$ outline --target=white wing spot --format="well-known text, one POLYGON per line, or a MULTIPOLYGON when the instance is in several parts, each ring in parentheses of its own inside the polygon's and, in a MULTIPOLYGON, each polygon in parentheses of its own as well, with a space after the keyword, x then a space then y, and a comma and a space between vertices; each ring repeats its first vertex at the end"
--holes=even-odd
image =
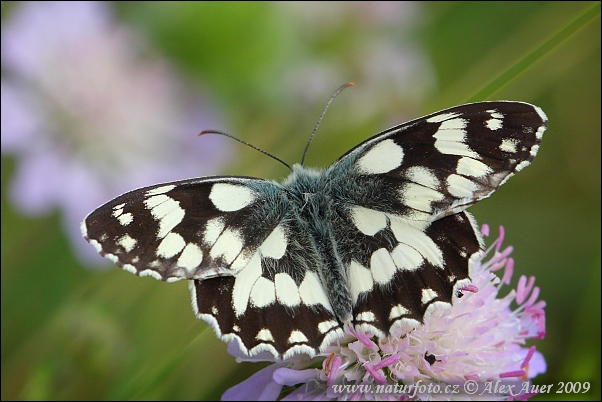
POLYGON ((140 277, 150 276, 155 279, 158 280, 162 280, 163 278, 159 273, 150 269, 148 269, 141 271, 139 274, 140 277))
POLYGON ((218 210, 225 212, 237 211, 251 204, 256 199, 254 191, 247 187, 242 185, 235 185, 227 183, 215 183, 212 187, 209 198, 218 210))
POLYGON ((119 260, 117 256, 113 254, 108 253, 104 255, 104 257, 109 259, 110 260, 114 263, 117 264, 119 260))
POLYGON ((274 303, 275 301, 275 287, 274 282, 264 277, 259 277, 255 283, 251 291, 250 298, 252 305, 258 308, 262 308, 274 303))
POLYGON ((216 259, 221 256, 222 256, 226 264, 230 265, 240 253, 244 244, 242 236, 239 230, 232 228, 226 228, 219 237, 211 249, 210 253, 211 259, 216 259))
POLYGON ((542 125, 537 130, 536 134, 536 138, 539 140, 541 140, 546 129, 546 127, 542 125))
POLYGON ((351 210, 351 216, 355 225, 362 233, 373 237, 374 235, 387 227, 387 219, 385 214, 381 212, 359 206, 354 206, 351 210))
POLYGON ((217 240, 220 235, 224 229, 225 225, 225 221, 223 217, 217 217, 215 218, 209 219, 205 225, 205 228, 203 236, 203 240, 207 245, 212 246, 217 240))
POLYGON ((534 158, 537 154, 540 146, 536 144, 534 145, 533 145, 530 151, 531 156, 534 158))
POLYGON ((502 142, 499 147, 500 150, 507 153, 516 153, 517 151, 518 139, 509 138, 507 139, 503 139, 502 142))
POLYGON ((397 240, 413 248, 434 266, 443 268, 443 255, 441 250, 428 235, 425 234, 423 230, 418 229, 405 223, 399 219, 391 219, 391 228, 397 240))
POLYGON ((300 331, 298 330, 293 330, 288 340, 289 345, 290 344, 297 343, 307 343, 308 341, 307 337, 300 331))
POLYGON ((261 277, 262 272, 261 263, 261 259, 258 253, 255 253, 245 268, 240 271, 235 277, 235 282, 232 293, 232 305, 237 317, 241 316, 247 309, 252 289, 257 280, 261 277))
POLYGON ((144 201, 145 206, 150 209, 155 220, 159 221, 159 229, 157 234, 157 238, 163 238, 176 226, 181 222, 185 214, 184 210, 180 207, 179 202, 163 194, 159 195, 153 196, 144 201))
MULTIPOLYGON (((547 116, 546 115, 541 108, 537 107, 538 106, 531 105, 535 110, 538 114, 544 123, 545 124, 548 120, 547 116)), ((543 128, 542 133, 542 135, 544 130, 545 132, 545 128, 543 125, 539 128, 543 128)), ((541 139, 541 137, 538 137, 538 139, 541 139)))
POLYGON ((121 204, 114 207, 113 208, 112 216, 116 218, 120 216, 123 212, 123 209, 125 204, 121 204))
POLYGON ((287 246, 287 239, 285 229, 279 224, 272 232, 264 241, 259 248, 259 250, 264 257, 269 257, 275 259, 280 259, 284 254, 286 250, 287 246))
POLYGON ((180 234, 172 232, 163 238, 156 251, 156 256, 166 258, 171 258, 179 253, 183 250, 186 245, 186 243, 180 234))
POLYGON ((459 116, 459 114, 455 112, 450 112, 452 113, 445 113, 436 115, 431 117, 426 120, 429 123, 437 123, 445 121, 451 119, 453 119, 459 116))
POLYGON ((83 237, 87 239, 88 237, 87 232, 86 219, 84 219, 80 224, 80 230, 83 237))
POLYGON ((412 271, 418 269, 422 264, 424 260, 423 256, 417 250, 410 246, 401 242, 400 244, 395 247, 391 253, 392 258, 395 264, 399 269, 412 271))
POLYGON ((91 239, 90 238, 89 242, 95 249, 98 253, 101 253, 103 249, 102 250, 102 246, 98 241, 91 239))
POLYGON ((118 219, 119 223, 123 226, 126 226, 130 224, 133 220, 133 215, 130 213, 123 214, 123 212, 125 204, 120 204, 112 208, 113 209, 112 216, 118 219))
POLYGON ((389 252, 384 248, 382 248, 377 250, 372 254, 370 263, 370 267, 374 281, 380 284, 384 284, 388 283, 392 280, 397 268, 389 252))
POLYGON ((456 172, 461 175, 473 177, 482 177, 488 174, 492 173, 492 169, 484 163, 468 157, 463 157, 459 159, 456 169, 456 172))
POLYGON ((376 317, 375 317, 374 313, 367 311, 361 313, 356 316, 356 321, 360 321, 371 322, 375 321, 376 317))
POLYGON ((494 118, 493 118, 485 122, 486 127, 491 130, 494 131, 501 129, 503 127, 503 123, 502 120, 494 118))
POLYGON ((518 164, 515 169, 517 173, 519 171, 520 171, 529 165, 530 165, 530 161, 526 160, 518 164))
POLYGON ((356 163, 359 171, 366 174, 380 174, 389 172, 394 169, 399 167, 402 163, 404 155, 403 149, 391 139, 386 139, 375 145, 364 154, 359 159, 356 163))
POLYGON ((274 342, 274 339, 269 329, 264 328, 258 332, 256 336, 256 340, 260 341, 269 342, 274 342))
POLYGON ((392 320, 396 318, 400 317, 409 313, 409 310, 408 310, 400 304, 399 304, 391 308, 389 319, 390 320, 392 320))
POLYGON ((435 138, 440 141, 464 142, 466 135, 466 127, 468 122, 466 119, 458 118, 454 118, 456 119, 447 120, 441 123, 437 131, 433 136, 435 138))
POLYGON ((236 274, 246 267, 246 266, 251 258, 253 257, 254 253, 251 252, 247 250, 242 250, 242 251, 232 263, 229 268, 230 273, 235 275, 236 274))
MULTIPOLYGON (((288 349, 283 355, 282 360, 286 361, 292 358, 293 356, 298 355, 306 354, 312 357, 316 355, 314 348, 307 345, 294 345, 288 349)), ((332 340, 340 338, 344 334, 340 334, 342 335, 332 337, 332 340)))
POLYGON ((434 172, 430 169, 424 167, 418 166, 414 166, 406 169, 405 175, 408 180, 420 185, 435 190, 439 188, 440 182, 434 172))
POLYGON ((487 110, 488 113, 490 113, 491 117, 497 119, 503 119, 504 117, 504 115, 502 113, 495 109, 490 109, 492 110, 487 110))
POLYGON ((495 131, 502 128, 503 126, 503 121, 504 115, 496 109, 491 109, 493 110, 488 110, 486 111, 490 114, 492 118, 485 123, 487 127, 488 128, 493 131, 495 131))
POLYGON ((324 289, 316 273, 311 271, 307 271, 303 280, 299 288, 299 292, 301 299, 305 305, 310 306, 320 304, 330 311, 332 311, 332 308, 324 289))
POLYGON ((193 243, 188 243, 182 252, 178 260, 177 265, 189 271, 191 271, 198 267, 201 263, 203 259, 203 253, 201 249, 197 245, 193 243))
POLYGON ((158 187, 154 189, 150 190, 146 192, 146 196, 148 197, 165 193, 170 191, 177 186, 173 185, 166 185, 164 186, 158 187))
POLYGON ((351 294, 353 303, 356 304, 359 296, 362 293, 370 291, 373 287, 373 279, 370 270, 363 266, 359 263, 353 260, 349 265, 348 271, 350 292, 351 294))
POLYGON ((337 321, 333 320, 328 320, 330 321, 324 321, 318 324, 318 329, 322 335, 326 333, 332 329, 338 327, 339 325, 337 321))
POLYGON ((122 226, 126 226, 130 224, 133 220, 133 216, 131 213, 127 213, 121 215, 117 218, 119 222, 122 226))
POLYGON ((146 199, 144 202, 146 208, 151 210, 155 208, 157 206, 171 199, 171 198, 165 195, 157 195, 146 199))
POLYGON ((127 234, 126 234, 120 238, 117 242, 117 245, 121 246, 125 251, 129 253, 136 246, 137 242, 137 240, 131 237, 127 234))
POLYGON ((275 275, 276 296, 279 302, 284 305, 288 307, 294 307, 300 304, 301 300, 298 288, 292 277, 285 273, 279 273, 275 275))
POLYGON ((471 180, 462 176, 453 174, 448 177, 447 181, 448 187, 448 192, 453 196, 459 198, 470 198, 474 196, 476 192, 479 188, 477 184, 471 180))
POLYGON ((458 118, 442 122, 438 130, 433 136, 436 140, 434 146, 440 153, 462 156, 468 156, 477 159, 481 157, 464 142, 466 138, 466 132, 465 128, 467 124, 467 120, 458 118))
POLYGON ((432 212, 432 208, 431 203, 434 201, 439 201, 444 199, 444 194, 432 189, 412 182, 408 182, 403 184, 399 190, 399 194, 401 199, 407 206, 419 211, 430 213, 432 212))
POLYGON ((429 288, 422 290, 422 295, 421 300, 422 304, 426 304, 437 297, 438 297, 438 294, 433 290, 429 288))

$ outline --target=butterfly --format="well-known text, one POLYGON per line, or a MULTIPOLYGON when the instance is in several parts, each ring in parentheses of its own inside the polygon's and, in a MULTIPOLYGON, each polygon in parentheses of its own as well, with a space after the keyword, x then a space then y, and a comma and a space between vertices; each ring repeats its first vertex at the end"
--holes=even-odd
POLYGON ((226 176, 206 177, 154 185, 127 192, 91 212, 81 224, 83 236, 99 253, 127 271, 169 282, 185 279, 189 281, 194 312, 214 329, 218 337, 227 342, 236 341, 241 351, 251 357, 267 350, 277 359, 287 359, 296 354, 315 356, 350 329, 382 337, 392 334, 404 334, 421 324, 435 305, 452 303, 469 283, 473 267, 483 254, 483 237, 467 208, 490 195, 513 175, 531 163, 538 151, 548 119, 540 108, 523 102, 495 101, 460 105, 390 128, 357 145, 324 170, 295 165, 283 183, 251 177, 226 176))

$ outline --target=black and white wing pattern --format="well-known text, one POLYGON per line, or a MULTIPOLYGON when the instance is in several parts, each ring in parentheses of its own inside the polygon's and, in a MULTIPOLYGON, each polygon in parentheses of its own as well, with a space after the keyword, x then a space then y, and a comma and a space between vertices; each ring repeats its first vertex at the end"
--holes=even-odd
POLYGON ((482 236, 472 216, 464 210, 476 202, 489 196, 513 175, 531 163, 538 151, 548 119, 540 108, 526 103, 499 101, 468 104, 448 109, 386 130, 354 148, 334 163, 325 174, 330 182, 339 221, 333 228, 338 253, 347 269, 353 305, 353 322, 356 328, 382 336, 391 332, 405 332, 421 323, 430 306, 436 303, 450 303, 470 281, 471 268, 484 250, 482 236))
POLYGON ((210 324, 220 338, 228 342, 237 340, 241 350, 251 356, 266 350, 283 359, 295 353, 313 353, 344 334, 319 279, 319 257, 304 223, 295 217, 286 193, 281 185, 266 180, 238 177, 212 177, 162 184, 139 189, 122 195, 93 211, 82 222, 82 233, 98 252, 126 270, 140 276, 149 276, 169 282, 184 279, 190 280, 193 308, 197 316, 210 324))
POLYGON ((302 352, 313 356, 344 335, 346 326, 381 337, 391 333, 405 333, 421 323, 436 303, 451 303, 470 281, 471 270, 483 251, 482 237, 471 215, 464 209, 491 194, 511 176, 532 162, 538 150, 548 119, 536 106, 518 102, 484 102, 455 107, 391 128, 358 145, 325 170, 315 170, 296 165, 283 184, 247 177, 210 177, 156 185, 129 192, 96 209, 82 221, 82 234, 99 252, 129 272, 166 281, 190 280, 193 308, 198 317, 208 322, 223 341, 237 341, 241 350, 251 356, 266 350, 281 360, 302 352))

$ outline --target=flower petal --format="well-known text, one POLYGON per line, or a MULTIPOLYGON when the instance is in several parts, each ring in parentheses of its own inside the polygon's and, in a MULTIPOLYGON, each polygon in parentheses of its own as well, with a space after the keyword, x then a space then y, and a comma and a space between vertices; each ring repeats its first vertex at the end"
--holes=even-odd
POLYGON ((244 381, 228 389, 222 396, 221 401, 245 401, 268 400, 276 400, 281 392, 282 385, 277 383, 272 379, 275 371, 281 368, 281 364, 274 364, 259 371, 244 381))

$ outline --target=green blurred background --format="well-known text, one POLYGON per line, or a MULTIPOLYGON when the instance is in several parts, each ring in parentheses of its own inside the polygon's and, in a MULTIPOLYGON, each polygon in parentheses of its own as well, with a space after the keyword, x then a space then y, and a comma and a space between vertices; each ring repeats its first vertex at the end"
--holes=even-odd
MULTIPOLYGON (((548 371, 534 380, 538 385, 572 381, 589 381, 593 386, 587 394, 548 394, 535 399, 600 400, 600 286, 600 112, 600 2, 443 2, 406 4, 407 9, 372 12, 370 4, 196 3, 112 3, 115 19, 136 29, 161 57, 169 59, 189 80, 204 87, 229 126, 200 128, 223 129, 291 163, 297 163, 314 125, 332 91, 345 82, 354 81, 356 86, 342 92, 329 110, 310 149, 307 165, 324 167, 357 143, 392 125, 468 101, 502 99, 526 101, 540 106, 549 117, 549 126, 536 162, 489 198, 470 209, 480 223, 506 227, 506 244, 515 246, 515 285, 519 275, 535 275, 546 305, 547 337, 533 343, 546 357, 548 371), (402 44, 420 65, 410 80, 404 63, 386 51, 402 44)), ((2 156, 2 350, 2 399, 214 399, 258 369, 259 365, 236 363, 206 324, 193 317, 186 283, 165 284, 146 277, 141 279, 119 269, 92 270, 77 261, 62 229, 60 212, 35 219, 18 214, 7 200, 7 188, 18 162, 14 156, 2 156)), ((282 179, 288 171, 276 162, 248 148, 233 144, 234 154, 223 173, 282 179)), ((20 3, 2 3, 3 22, 20 3)))

